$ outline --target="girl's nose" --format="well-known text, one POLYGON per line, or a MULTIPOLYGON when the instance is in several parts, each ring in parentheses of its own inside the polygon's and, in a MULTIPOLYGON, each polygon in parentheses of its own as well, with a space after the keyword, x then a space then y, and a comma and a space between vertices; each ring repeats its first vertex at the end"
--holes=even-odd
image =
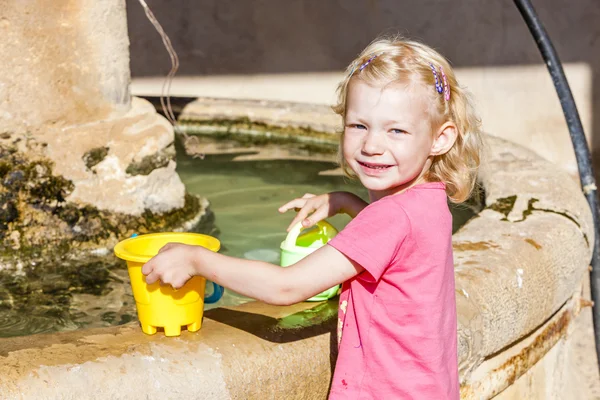
POLYGON ((375 131, 369 131, 364 137, 362 145, 362 151, 364 154, 373 155, 382 154, 384 151, 384 135, 376 133, 375 131))

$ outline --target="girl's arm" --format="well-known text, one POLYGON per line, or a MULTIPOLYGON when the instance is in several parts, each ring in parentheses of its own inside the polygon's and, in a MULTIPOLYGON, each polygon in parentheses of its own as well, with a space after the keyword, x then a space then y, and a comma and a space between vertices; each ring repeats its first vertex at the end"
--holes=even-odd
POLYGON ((297 209, 298 213, 292 221, 286 231, 288 231, 300 220, 305 228, 311 227, 319 221, 340 213, 348 214, 352 219, 369 204, 353 193, 348 192, 338 191, 317 196, 307 193, 303 197, 292 200, 279 208, 279 212, 283 213, 291 209, 297 209))
POLYGON ((305 300, 319 293, 349 279, 362 272, 363 268, 347 258, 340 252, 331 246, 326 245, 312 253, 295 264, 285 268, 264 262, 231 257, 216 253, 201 247, 172 243, 162 248, 160 253, 143 266, 142 271, 147 276, 145 281, 149 284, 159 280, 164 284, 170 284, 175 288, 180 288, 191 276, 200 275, 240 294, 274 305, 289 305, 305 300))

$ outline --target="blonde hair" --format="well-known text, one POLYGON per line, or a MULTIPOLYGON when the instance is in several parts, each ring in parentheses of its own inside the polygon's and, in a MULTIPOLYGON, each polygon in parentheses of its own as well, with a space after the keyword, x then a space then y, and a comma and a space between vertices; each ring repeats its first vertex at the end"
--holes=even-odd
MULTIPOLYGON (((332 109, 345 120, 348 85, 357 78, 368 83, 382 86, 392 82, 403 82, 418 83, 430 88, 430 107, 431 127, 434 129, 449 121, 456 125, 458 132, 455 143, 447 153, 434 157, 426 177, 428 181, 440 181, 446 183, 446 192, 450 200, 455 203, 460 203, 468 199, 474 188, 480 163, 482 144, 481 122, 473 106, 470 94, 458 84, 454 71, 448 61, 436 51, 426 45, 397 37, 377 39, 365 48, 362 52, 347 68, 347 76, 338 86, 338 103, 332 109), (446 101, 443 94, 436 92, 435 80, 430 63, 436 67, 439 82, 442 83, 439 67, 443 68, 450 88, 450 100, 446 101), (364 68, 359 68, 371 59, 364 68)), ((341 144, 338 154, 338 161, 346 175, 352 178, 356 177, 345 161, 341 144)), ((340 139, 343 141, 343 131, 340 139)))

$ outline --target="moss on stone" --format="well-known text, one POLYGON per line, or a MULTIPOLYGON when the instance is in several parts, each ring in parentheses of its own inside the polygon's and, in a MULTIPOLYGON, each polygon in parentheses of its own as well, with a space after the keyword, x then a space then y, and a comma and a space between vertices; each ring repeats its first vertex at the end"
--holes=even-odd
POLYGON ((534 206, 535 203, 539 201, 537 198, 532 198, 528 200, 528 205, 527 209, 523 211, 522 215, 522 219, 515 222, 520 222, 526 220, 529 215, 531 215, 534 210, 536 210, 536 208, 534 206))
POLYGON ((160 168, 166 167, 171 160, 174 160, 175 156, 174 146, 167 146, 164 150, 151 155, 145 156, 142 160, 138 162, 134 162, 128 165, 126 169, 126 173, 134 176, 137 175, 148 175, 154 170, 160 168))
POLYGON ((4 179, 7 174, 12 168, 9 163, 4 161, 0 161, 0 179, 4 179))
POLYGON ((17 200, 13 193, 0 193, 0 232, 7 230, 9 224, 17 220, 19 216, 19 211, 17 205, 17 200))
POLYGON ((288 126, 277 126, 244 118, 228 120, 224 119, 206 120, 183 120, 179 121, 178 129, 188 134, 209 136, 219 140, 233 140, 243 145, 251 146, 272 145, 288 145, 292 144, 304 150, 321 153, 335 153, 338 147, 339 137, 331 133, 318 131, 308 127, 288 126))
MULTIPOLYGON (((90 205, 83 205, 67 202, 66 198, 74 187, 73 183, 61 176, 53 176, 51 162, 44 160, 28 160, 25 155, 0 146, 0 155, 10 168, 5 168, 5 179, 0 181, 0 259, 18 261, 26 265, 31 260, 39 268, 47 268, 54 263, 62 264, 66 256, 73 257, 99 247, 110 248, 119 240, 130 236, 134 233, 145 233, 179 229, 182 223, 193 219, 202 211, 198 197, 186 194, 184 207, 164 213, 154 213, 149 210, 138 216, 116 213, 99 209, 90 205), (11 236, 12 231, 18 233, 11 236)), ((208 224, 196 229, 212 229, 208 224)))
MULTIPOLYGON (((566 218, 572 222, 581 230, 581 225, 574 217, 565 212, 549 209, 535 207, 535 204, 540 200, 536 198, 530 198, 527 203, 527 208, 522 213, 521 219, 513 221, 516 223, 524 221, 535 211, 556 214, 566 218)), ((501 221, 508 221, 508 216, 513 209, 517 198, 517 195, 497 199, 494 203, 487 207, 488 208, 506 215, 501 221)), ((589 239, 586 234, 582 231, 583 238, 589 247, 589 239)))
POLYGON ((90 150, 83 155, 82 158, 87 168, 90 170, 95 166, 101 162, 108 155, 109 149, 108 147, 99 147, 90 150))
POLYGON ((503 221, 508 221, 507 217, 513 209, 517 198, 516 194, 512 196, 505 197, 503 198, 499 198, 492 204, 485 208, 488 208, 504 215, 503 221))
POLYGON ((4 177, 1 183, 2 188, 11 193, 18 193, 23 196, 36 199, 35 203, 62 202, 71 193, 74 188, 73 183, 61 176, 54 176, 52 173, 53 166, 51 162, 42 160, 29 161, 14 152, 0 151, 0 156, 4 155, 7 160, 2 168, 4 177))
POLYGON ((70 226, 74 226, 79 220, 81 216, 81 213, 79 208, 73 204, 67 204, 62 207, 56 209, 56 214, 60 219, 64 221, 70 226))
MULTIPOLYGON (((572 222, 581 230, 581 225, 574 217, 570 215, 566 212, 563 212, 555 210, 543 208, 537 208, 533 205, 539 201, 537 198, 532 198, 528 200, 528 205, 527 209, 523 211, 522 219, 514 222, 521 222, 527 219, 527 217, 531 215, 534 211, 544 212, 549 213, 556 214, 565 218, 566 218, 572 222)), ((586 234, 582 231, 583 238, 588 246, 590 245, 589 240, 586 234)))
POLYGON ((74 187, 72 181, 68 180, 61 176, 54 176, 50 175, 43 178, 38 178, 33 186, 29 191, 31 196, 43 203, 56 202, 63 203, 67 196, 73 191, 74 187))

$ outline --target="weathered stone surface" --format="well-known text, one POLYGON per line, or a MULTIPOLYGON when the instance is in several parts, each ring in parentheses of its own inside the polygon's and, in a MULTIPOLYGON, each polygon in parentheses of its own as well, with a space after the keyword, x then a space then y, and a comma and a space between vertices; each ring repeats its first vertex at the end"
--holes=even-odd
POLYGON ((0 141, 15 144, 20 152, 54 162, 54 175, 63 177, 74 185, 69 194, 69 201, 79 204, 88 204, 103 210, 140 216, 145 210, 162 213, 183 207, 185 190, 175 170, 175 165, 170 156, 174 139, 172 127, 147 101, 129 98, 129 60, 125 5, 124 0, 95 1, 71 1, 12 3, 3 4, 0 29, 3 39, 0 45, 0 66, 5 73, 0 79, 0 141))
POLYGON ((216 121, 221 121, 228 126, 238 121, 251 123, 257 126, 272 126, 279 127, 281 131, 297 129, 303 129, 322 133, 319 135, 325 139, 331 136, 322 134, 341 132, 342 122, 339 116, 332 112, 331 107, 325 105, 307 104, 301 104, 292 102, 276 101, 242 100, 199 98, 185 107, 179 117, 180 123, 198 123, 207 122, 212 124, 216 121))
POLYGON ((500 400, 536 400, 595 399, 577 374, 577 361, 575 356, 577 343, 573 339, 573 333, 586 327, 585 317, 580 314, 582 307, 586 306, 585 300, 581 299, 580 293, 575 293, 556 314, 526 337, 485 360, 468 378, 461 387, 461 400, 495 399, 500 400))
POLYGON ((488 159, 481 176, 486 195, 486 209, 453 236, 455 255, 458 304, 465 304, 465 312, 458 308, 462 319, 458 334, 461 339, 460 361, 462 369, 467 370, 478 363, 478 359, 495 352, 532 331, 557 310, 574 292, 587 270, 591 257, 594 232, 589 207, 578 185, 568 175, 530 151, 500 139, 488 136, 488 159))
POLYGON ((329 355, 335 346, 334 337, 329 333, 334 330, 337 305, 334 301, 318 305, 303 303, 287 307, 270 307, 257 303, 249 303, 230 310, 223 309, 207 311, 203 327, 198 333, 190 334, 184 331, 179 338, 167 338, 160 334, 153 336, 145 335, 134 325, 94 330, 0 340, 0 392, 4 399, 31 398, 36 393, 47 399, 74 398, 103 399, 159 398, 264 399, 267 393, 271 398, 302 399, 326 398, 331 372, 329 355))
POLYGON ((62 1, 3 2, 0 30, 3 39, 0 44, 0 69, 7 72, 0 79, 0 126, 11 132, 20 132, 45 125, 68 126, 98 121, 126 111, 130 108, 129 87, 130 80, 128 40, 124 0, 115 0, 98 2, 93 0, 62 1))
MULTIPOLYGON (((173 128, 162 116, 158 115, 150 103, 142 99, 133 98, 131 109, 117 118, 110 118, 81 125, 65 126, 60 131, 51 126, 37 129, 36 133, 24 138, 15 144, 21 151, 35 154, 48 159, 54 163, 54 173, 72 182, 75 188, 69 193, 69 201, 80 204, 90 204, 102 210, 138 215, 147 210, 155 212, 164 212, 183 207, 185 188, 175 170, 174 151, 173 147, 174 137, 173 128)), ((13 144, 18 139, 13 138, 8 141, 13 144)))

